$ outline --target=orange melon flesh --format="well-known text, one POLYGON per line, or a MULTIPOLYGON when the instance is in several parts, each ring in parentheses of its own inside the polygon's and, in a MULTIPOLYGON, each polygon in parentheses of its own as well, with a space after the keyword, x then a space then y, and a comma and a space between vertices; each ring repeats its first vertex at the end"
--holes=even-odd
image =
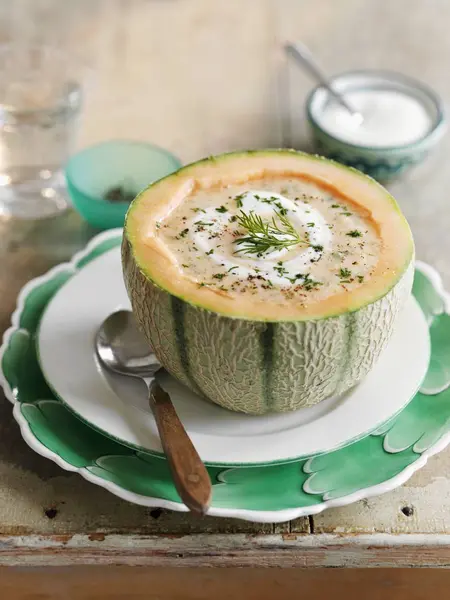
POLYGON ((358 310, 386 295, 396 284, 409 267, 414 255, 414 244, 409 226, 392 196, 378 183, 357 171, 322 158, 288 150, 269 150, 228 154, 198 162, 188 166, 150 186, 134 200, 128 213, 125 226, 125 235, 131 246, 134 259, 141 272, 157 286, 188 303, 223 315, 244 319, 270 321, 296 321, 320 319, 358 310), (196 190, 249 182, 255 179, 283 176, 305 178, 356 206, 375 227, 381 241, 379 260, 372 275, 360 286, 350 292, 343 291, 304 306, 293 302, 284 306, 274 302, 256 302, 250 297, 229 297, 217 290, 199 286, 194 282, 184 277, 157 235, 157 224, 196 190))

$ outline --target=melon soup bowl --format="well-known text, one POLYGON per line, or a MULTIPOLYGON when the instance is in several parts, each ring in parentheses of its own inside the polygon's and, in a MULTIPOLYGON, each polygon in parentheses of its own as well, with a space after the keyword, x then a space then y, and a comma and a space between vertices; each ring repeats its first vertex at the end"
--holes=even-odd
POLYGON ((254 414, 291 411, 311 406, 333 396, 342 394, 360 381, 373 367, 392 334, 397 317, 411 292, 414 267, 414 245, 409 227, 395 201, 381 185, 362 173, 326 159, 291 150, 280 149, 231 153, 206 159, 187 166, 149 186, 132 203, 126 217, 122 248, 122 262, 125 282, 135 316, 163 367, 182 383, 202 397, 230 410, 254 414), (184 277, 178 265, 170 261, 155 241, 164 218, 196 191, 224 189, 231 185, 250 186, 263 178, 287 178, 304 179, 354 206, 371 221, 381 241, 377 262, 367 281, 348 292, 337 293, 320 302, 302 307, 291 302, 287 309, 273 309, 257 295, 246 301, 229 297, 184 277))

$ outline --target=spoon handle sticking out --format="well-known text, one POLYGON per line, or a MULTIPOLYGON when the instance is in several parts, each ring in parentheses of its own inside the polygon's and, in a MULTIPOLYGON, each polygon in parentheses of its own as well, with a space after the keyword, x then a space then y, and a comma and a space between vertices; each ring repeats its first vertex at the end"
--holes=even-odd
POLYGON ((315 60, 312 54, 307 47, 299 42, 295 43, 289 43, 285 45, 285 49, 286 53, 292 56, 307 69, 312 76, 324 87, 325 87, 332 96, 352 115, 356 116, 362 122, 363 118, 361 114, 346 100, 342 93, 338 92, 333 86, 331 82, 325 73, 315 60))
POLYGON ((182 500, 191 511, 198 514, 205 514, 209 508, 212 490, 210 478, 206 469, 195 448, 187 434, 176 412, 170 397, 154 379, 149 386, 149 398, 156 422, 162 445, 170 467, 175 486, 182 500))

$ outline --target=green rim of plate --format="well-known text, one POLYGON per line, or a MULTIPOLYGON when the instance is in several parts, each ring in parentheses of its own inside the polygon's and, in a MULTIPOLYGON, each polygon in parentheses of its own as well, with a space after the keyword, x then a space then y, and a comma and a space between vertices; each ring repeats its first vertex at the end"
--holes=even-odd
MULTIPOLYGON (((344 505, 368 496, 383 493, 400 485, 425 463, 428 457, 444 448, 450 441, 450 315, 446 308, 449 304, 437 274, 430 266, 419 263, 416 268, 413 292, 426 317, 430 329, 431 349, 430 365, 420 391, 400 413, 369 435, 337 450, 305 459, 268 466, 207 467, 213 484, 213 497, 210 514, 220 516, 231 516, 266 522, 281 521, 319 512, 331 506, 344 505)), ((0 380, 6 395, 14 404, 14 415, 20 426, 24 439, 33 449, 56 462, 65 469, 78 472, 87 479, 132 502, 181 510, 186 510, 173 485, 166 459, 147 452, 132 449, 98 432, 75 416, 53 393, 44 378, 38 363, 35 340, 41 316, 51 298, 70 277, 96 257, 121 243, 122 230, 114 230, 99 235, 69 263, 61 265, 27 284, 19 296, 17 309, 12 318, 12 326, 5 334, 0 356, 0 380)))

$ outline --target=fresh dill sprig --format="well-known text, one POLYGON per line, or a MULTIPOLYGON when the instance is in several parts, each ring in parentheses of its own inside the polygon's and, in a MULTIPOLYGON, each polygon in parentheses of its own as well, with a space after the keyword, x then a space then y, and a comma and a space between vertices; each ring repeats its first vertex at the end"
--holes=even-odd
POLYGON ((286 215, 276 211, 276 216, 269 222, 264 221, 260 216, 251 211, 248 214, 241 210, 238 220, 240 226, 247 230, 249 234, 235 241, 239 247, 237 252, 243 252, 247 254, 256 254, 260 256, 264 253, 270 250, 282 250, 301 243, 306 244, 306 240, 302 239, 289 220, 286 215))

